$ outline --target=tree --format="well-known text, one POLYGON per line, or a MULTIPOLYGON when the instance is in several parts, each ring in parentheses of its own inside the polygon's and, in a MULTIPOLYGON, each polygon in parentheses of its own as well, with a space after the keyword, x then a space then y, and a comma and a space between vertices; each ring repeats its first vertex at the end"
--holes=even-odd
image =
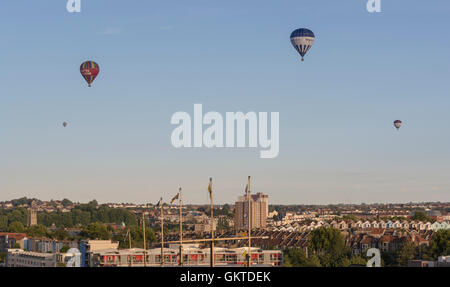
POLYGON ((64 229, 60 228, 56 229, 51 235, 51 237, 56 239, 58 240, 62 240, 71 239, 71 237, 69 233, 64 229))
POLYGON ((18 208, 9 213, 8 216, 8 221, 11 225, 12 222, 20 222, 24 225, 26 224, 27 220, 27 210, 23 208, 18 208))
POLYGON ((8 225, 8 216, 4 215, 0 215, 0 232, 2 232, 7 231, 8 225))
POLYGON ((312 254, 314 255, 309 256, 309 260, 311 268, 312 267, 321 267, 320 260, 317 256, 318 255, 312 254))
POLYGON ((88 201, 88 205, 95 207, 99 206, 98 205, 97 199, 96 201, 95 199, 93 200, 89 202, 88 201))
POLYGON ((366 265, 368 260, 366 260, 368 259, 362 256, 358 256, 354 255, 356 256, 352 256, 350 260, 350 264, 359 265, 366 265))
POLYGON ((21 247, 20 243, 16 243, 18 242, 14 243, 13 248, 16 249, 20 249, 21 247))
POLYGON ((46 227, 42 225, 35 225, 27 228, 26 233, 28 236, 35 237, 47 237, 48 235, 48 231, 46 227))
POLYGON ((429 256, 435 260, 440 256, 445 256, 450 254, 450 230, 446 229, 448 230, 440 230, 435 233, 431 240, 429 244, 428 253, 429 256))
POLYGON ((321 267, 319 259, 315 255, 311 258, 307 258, 304 252, 299 248, 291 248, 284 251, 284 266, 289 267, 321 267))
POLYGON ((101 206, 97 209, 95 201, 88 204, 81 204, 75 207, 69 212, 64 212, 58 211, 49 213, 44 211, 38 214, 38 222, 48 227, 54 224, 59 227, 71 227, 79 225, 86 226, 93 222, 112 223, 118 224, 125 223, 126 226, 137 225, 137 220, 135 215, 128 210, 123 208, 111 208, 105 205, 101 206))
POLYGON ((351 214, 347 214, 342 217, 343 220, 348 220, 357 221, 360 219, 354 215, 351 214))
POLYGON ((400 266, 407 267, 408 263, 409 260, 413 260, 415 258, 416 254, 416 247, 414 243, 412 242, 408 242, 404 244, 400 250, 397 256, 397 261, 399 265, 400 266))
POLYGON ((94 239, 107 240, 111 238, 111 234, 108 231, 104 224, 100 222, 96 222, 90 224, 86 227, 82 229, 81 235, 89 238, 90 239, 94 239))
POLYGON ((60 250, 59 252, 62 253, 67 253, 67 252, 70 248, 70 246, 66 245, 64 245, 60 250))
POLYGON ((6 259, 6 252, 0 252, 0 263, 5 263, 6 259))
POLYGON ((424 244, 419 244, 417 247, 417 256, 418 258, 423 260, 432 261, 434 260, 432 256, 430 254, 429 250, 429 246, 428 246, 424 244))
POLYGON ((13 204, 13 206, 25 205, 26 204, 30 205, 33 200, 31 199, 26 198, 28 197, 23 197, 18 199, 12 200, 11 199, 11 203, 13 204))
POLYGON ((223 217, 221 217, 218 219, 217 230, 229 230, 230 228, 230 227, 229 223, 227 219, 223 217))
POLYGON ((61 203, 64 207, 70 206, 74 203, 73 202, 66 198, 64 199, 63 199, 61 203))
POLYGON ((281 221, 283 217, 282 216, 281 214, 275 214, 275 216, 274 214, 272 218, 273 220, 274 221, 281 221))
POLYGON ((25 228, 23 224, 21 222, 15 221, 10 224, 8 228, 8 232, 15 233, 21 233, 25 232, 25 228))
POLYGON ((381 257, 383 264, 384 267, 392 267, 397 266, 398 261, 396 252, 391 251, 387 251, 385 252, 381 252, 381 257))
POLYGON ((328 267, 337 267, 346 266, 350 265, 350 261, 351 253, 349 248, 345 246, 345 241, 343 236, 339 230, 333 228, 327 227, 321 227, 312 231, 308 239, 308 245, 311 251, 318 256, 321 266, 328 267))
POLYGON ((338 229, 331 228, 327 227, 321 227, 312 231, 309 237, 309 246, 311 249, 319 254, 332 253, 338 253, 345 249, 345 243, 344 238, 338 229))
MULTIPOLYGON (((129 228, 129 232, 131 233, 131 239, 132 247, 142 248, 144 240, 143 235, 143 231, 141 227, 137 226, 133 226, 129 228)), ((129 248, 129 236, 127 236, 128 231, 124 230, 120 235, 115 238, 119 243, 119 247, 122 248, 129 248)), ((156 236, 152 228, 146 228, 146 243, 149 244, 155 241, 156 241, 156 236)))
POLYGON ((420 211, 416 211, 414 215, 414 216, 411 217, 412 220, 426 222, 434 222, 434 219, 428 216, 423 212, 420 211))
POLYGON ((224 204, 223 208, 222 208, 224 215, 228 215, 227 216, 231 214, 230 208, 229 204, 224 204))

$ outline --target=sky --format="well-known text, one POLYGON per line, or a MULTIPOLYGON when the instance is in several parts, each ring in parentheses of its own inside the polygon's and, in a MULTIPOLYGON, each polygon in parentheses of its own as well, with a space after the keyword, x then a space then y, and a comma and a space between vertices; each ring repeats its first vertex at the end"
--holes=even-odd
POLYGON ((215 203, 232 203, 243 194, 248 176, 252 176, 251 192, 267 193, 271 204, 382 203, 390 202, 450 201, 450 57, 449 53, 450 1, 444 0, 424 1, 382 0, 382 13, 367 13, 365 0, 304 0, 254 1, 226 0, 144 1, 82 0, 82 13, 67 13, 65 0, 5 0, 0 7, 0 121, 0 201, 26 196, 46 200, 67 198, 78 201, 155 203, 161 196, 168 202, 182 186, 184 203, 207 204, 209 177, 213 177, 215 203), (280 112, 280 154, 275 159, 260 159, 259 148, 228 149, 224 148, 173 148, 170 138, 175 126, 170 124, 171 115, 180 110, 192 114, 195 103, 203 103, 203 111, 232 112, 280 112), (288 38, 293 29, 310 28, 316 34, 316 41, 302 63, 288 38), (89 89, 79 73, 79 66, 85 59, 98 62, 102 71, 89 89), (403 120, 403 126, 398 132, 392 124, 395 119, 403 120))

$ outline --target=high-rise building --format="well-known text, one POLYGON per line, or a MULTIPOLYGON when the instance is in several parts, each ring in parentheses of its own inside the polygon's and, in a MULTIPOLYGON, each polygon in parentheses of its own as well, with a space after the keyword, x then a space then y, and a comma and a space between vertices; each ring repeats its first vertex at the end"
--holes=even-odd
MULTIPOLYGON (((266 221, 268 214, 268 195, 258 193, 250 196, 250 203, 251 225, 251 229, 266 228, 266 221)), ((244 195, 239 197, 237 202, 235 204, 235 226, 236 230, 248 229, 248 221, 249 223, 248 215, 249 207, 248 196, 244 195)))

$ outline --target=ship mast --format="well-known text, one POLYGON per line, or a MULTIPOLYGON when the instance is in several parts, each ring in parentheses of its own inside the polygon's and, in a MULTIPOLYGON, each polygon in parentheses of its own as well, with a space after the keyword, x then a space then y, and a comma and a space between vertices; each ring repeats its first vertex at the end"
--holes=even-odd
POLYGON ((250 192, 251 194, 250 187, 250 176, 248 176, 248 187, 247 191, 248 201, 248 255, 247 253, 248 258, 247 263, 249 268, 251 265, 251 224, 252 226, 251 216, 252 212, 251 211, 251 197, 250 192))
POLYGON ((210 261, 211 267, 215 267, 215 263, 214 242, 214 227, 213 202, 212 183, 212 178, 210 178, 209 193, 210 191, 210 200, 211 208, 210 206, 211 212, 211 223, 210 221, 211 229, 211 256, 210 261))

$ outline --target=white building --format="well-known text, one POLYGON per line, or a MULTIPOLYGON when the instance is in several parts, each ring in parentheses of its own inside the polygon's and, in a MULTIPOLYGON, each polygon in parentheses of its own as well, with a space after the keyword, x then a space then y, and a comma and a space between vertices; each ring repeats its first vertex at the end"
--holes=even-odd
POLYGON ((9 267, 56 267, 56 263, 57 263, 55 254, 24 251, 21 249, 8 249, 6 261, 6 266, 9 267))
MULTIPOLYGON (((146 250, 144 255, 144 250, 139 248, 115 250, 114 249, 98 250, 91 253, 92 263, 92 267, 156 267, 161 266, 161 249, 157 248, 146 250)), ((215 266, 242 266, 246 261, 246 257, 247 247, 237 248, 229 248, 215 247, 215 266)), ((183 244, 183 266, 204 266, 206 267, 210 265, 210 248, 201 248, 192 244, 183 244)), ((257 247, 251 247, 252 266, 281 266, 283 261, 282 251, 278 250, 263 250, 257 247)), ((178 245, 173 245, 168 248, 164 248, 164 266, 179 266, 179 250, 178 245)))
POLYGON ((85 255, 82 258, 82 267, 88 266, 92 266, 92 259, 90 255, 95 251, 99 250, 112 249, 118 249, 119 244, 118 242, 114 242, 110 240, 82 240, 80 243, 80 252, 85 255))

